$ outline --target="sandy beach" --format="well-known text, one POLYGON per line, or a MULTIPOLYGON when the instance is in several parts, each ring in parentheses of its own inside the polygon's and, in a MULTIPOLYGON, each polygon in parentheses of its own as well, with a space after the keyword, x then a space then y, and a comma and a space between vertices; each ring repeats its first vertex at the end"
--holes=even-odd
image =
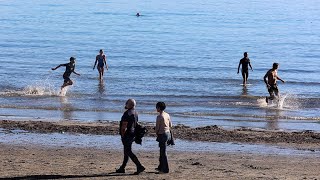
POLYGON ((138 152, 137 154, 143 164, 146 168, 146 171, 137 176, 131 174, 136 170, 133 164, 130 160, 125 174, 120 174, 114 173, 115 169, 121 164, 122 158, 121 152, 107 149, 103 150, 87 148, 54 148, 27 146, 19 146, 5 145, 1 144, 0 162, 1 172, 1 179, 13 178, 14 179, 319 179, 320 163, 318 158, 308 156, 260 155, 232 153, 214 153, 216 152, 205 153, 170 152, 168 155, 171 171, 169 174, 157 174, 154 169, 157 165, 158 152, 138 152))
MULTIPOLYGON (((319 156, 311 154, 297 155, 247 153, 229 152, 203 152, 169 151, 168 155, 170 166, 170 174, 157 174, 154 168, 157 167, 158 159, 158 151, 154 150, 148 151, 135 151, 143 164, 147 170, 138 176, 132 175, 135 170, 134 164, 130 161, 125 174, 120 174, 114 173, 116 168, 122 163, 122 150, 91 148, 93 147, 84 147, 78 148, 57 146, 57 147, 38 145, 14 144, 9 144, 1 143, 0 160, 1 174, 0 179, 320 179, 320 167, 319 156)), ((175 127, 175 136, 181 139, 191 139, 195 141, 226 142, 248 142, 260 144, 270 144, 279 146, 285 148, 304 149, 312 152, 319 151, 319 134, 314 132, 285 132, 269 131, 246 129, 226 130, 215 126, 198 128, 192 128, 180 125, 175 127)), ((11 121, 1 120, 0 127, 6 130, 21 129, 36 133, 69 132, 88 134, 102 134, 117 135, 117 122, 87 123, 83 124, 68 122, 15 121, 11 121)), ((145 124, 150 131, 147 136, 155 136, 152 132, 152 125, 145 124)))

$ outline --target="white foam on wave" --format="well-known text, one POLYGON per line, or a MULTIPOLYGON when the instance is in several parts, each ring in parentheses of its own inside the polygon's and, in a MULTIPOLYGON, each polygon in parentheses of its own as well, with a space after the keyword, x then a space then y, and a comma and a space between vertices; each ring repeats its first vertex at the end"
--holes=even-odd
POLYGON ((277 104, 278 108, 282 109, 286 98, 288 94, 283 94, 285 95, 281 96, 280 97, 277 104))
POLYGON ((23 93, 24 91, 24 95, 42 96, 46 95, 51 96, 56 94, 53 89, 49 88, 50 87, 40 86, 28 85, 28 86, 24 88, 23 93))
POLYGON ((291 110, 298 109, 300 104, 298 100, 297 99, 296 95, 287 93, 283 93, 280 97, 280 99, 278 100, 269 100, 269 103, 267 103, 265 98, 261 98, 257 99, 257 103, 259 107, 266 108, 284 110, 291 110))
POLYGON ((257 98, 257 103, 259 107, 263 107, 263 108, 268 106, 268 105, 265 100, 265 98, 259 98, 258 100, 257 98))
POLYGON ((69 86, 65 86, 67 87, 62 88, 58 95, 58 96, 62 96, 62 97, 66 96, 66 94, 69 88, 69 86))
POLYGON ((29 85, 20 90, 5 90, 4 92, 0 92, 0 96, 12 97, 17 96, 50 96, 57 95, 57 92, 54 92, 54 90, 50 88, 43 86, 33 85, 29 85))
POLYGON ((58 95, 58 92, 52 84, 51 82, 46 79, 47 80, 41 81, 37 81, 27 86, 23 89, 23 93, 24 95, 41 96, 53 96, 58 95))
POLYGON ((70 86, 65 87, 61 89, 60 85, 59 87, 53 85, 55 84, 51 81, 49 79, 50 76, 47 76, 49 77, 43 80, 34 81, 30 84, 24 87, 23 89, 17 90, 8 89, 2 92, 0 92, 0 96, 66 96, 66 94, 70 86))

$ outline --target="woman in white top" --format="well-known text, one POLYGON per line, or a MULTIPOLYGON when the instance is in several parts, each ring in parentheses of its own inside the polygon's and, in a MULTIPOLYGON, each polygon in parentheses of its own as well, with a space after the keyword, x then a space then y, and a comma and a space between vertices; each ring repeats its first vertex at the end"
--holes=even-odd
POLYGON ((161 173, 167 173, 169 172, 169 168, 168 163, 166 151, 167 141, 169 141, 171 137, 170 130, 171 126, 172 128, 172 123, 170 119, 170 115, 164 111, 166 107, 165 103, 163 102, 158 102, 156 105, 157 112, 160 114, 157 116, 156 123, 155 131, 157 136, 157 140, 159 143, 160 150, 159 165, 156 169, 157 170, 161 173))

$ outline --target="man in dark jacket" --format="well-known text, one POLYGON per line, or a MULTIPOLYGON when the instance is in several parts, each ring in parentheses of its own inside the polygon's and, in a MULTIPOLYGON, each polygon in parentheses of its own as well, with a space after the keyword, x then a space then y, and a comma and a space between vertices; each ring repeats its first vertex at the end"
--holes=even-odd
POLYGON ((137 168, 137 171, 133 174, 137 175, 144 171, 145 169, 140 162, 136 156, 132 151, 132 143, 134 142, 135 134, 135 128, 138 121, 138 114, 135 110, 136 103, 134 99, 128 99, 126 103, 125 108, 127 109, 124 113, 121 119, 120 124, 119 130, 120 132, 121 138, 124 148, 124 157, 123 162, 119 169, 116 170, 117 173, 125 173, 125 168, 129 158, 134 162, 137 168))

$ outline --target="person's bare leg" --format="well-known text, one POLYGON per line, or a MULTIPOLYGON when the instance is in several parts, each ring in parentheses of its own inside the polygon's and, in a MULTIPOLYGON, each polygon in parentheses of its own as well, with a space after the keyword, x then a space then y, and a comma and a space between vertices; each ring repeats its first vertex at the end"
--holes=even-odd
POLYGON ((62 90, 64 87, 72 85, 73 83, 70 79, 69 81, 64 83, 61 87, 62 90))
POLYGON ((273 100, 274 98, 273 92, 274 94, 274 92, 268 89, 269 95, 271 96, 267 97, 266 98, 266 103, 270 102, 269 101, 269 100, 273 100))
POLYGON ((104 73, 104 68, 102 66, 101 71, 102 77, 103 79, 104 73))
POLYGON ((247 80, 248 80, 249 73, 247 71, 246 75, 245 80, 246 78, 245 84, 247 84, 247 80))
POLYGON ((244 73, 243 72, 242 76, 243 80, 242 83, 245 87, 246 83, 246 74, 244 73))
POLYGON ((67 83, 63 83, 62 87, 61 85, 61 91, 64 87, 68 86, 67 83))
POLYGON ((98 68, 99 74, 99 80, 102 80, 102 71, 100 67, 98 68))
POLYGON ((242 72, 243 82, 243 86, 246 86, 246 82, 247 76, 245 72, 242 72))
POLYGON ((280 100, 280 95, 278 90, 277 90, 273 92, 275 93, 274 94, 275 98, 277 101, 278 103, 280 100))

